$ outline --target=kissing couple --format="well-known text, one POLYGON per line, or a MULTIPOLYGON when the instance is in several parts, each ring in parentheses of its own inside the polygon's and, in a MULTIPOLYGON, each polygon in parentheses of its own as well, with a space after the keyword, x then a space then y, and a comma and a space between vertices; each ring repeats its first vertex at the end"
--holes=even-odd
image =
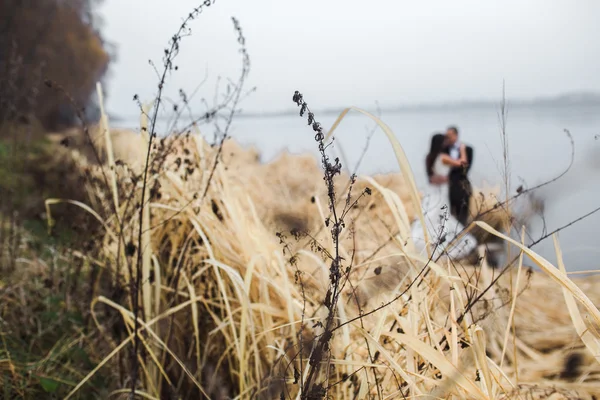
MULTIPOLYGON (((433 251, 434 261, 440 254, 445 254, 450 258, 456 260, 467 258, 477 247, 477 241, 469 232, 454 242, 455 237, 462 232, 468 222, 469 214, 469 206, 472 190, 468 175, 473 159, 473 149, 459 141, 459 132, 456 127, 452 126, 447 129, 445 134, 438 133, 433 135, 429 152, 425 158, 425 162, 428 179, 427 189, 421 204, 429 242, 433 251)), ((422 253, 427 246, 421 221, 418 217, 413 223, 411 229, 411 235, 418 252, 422 253)))

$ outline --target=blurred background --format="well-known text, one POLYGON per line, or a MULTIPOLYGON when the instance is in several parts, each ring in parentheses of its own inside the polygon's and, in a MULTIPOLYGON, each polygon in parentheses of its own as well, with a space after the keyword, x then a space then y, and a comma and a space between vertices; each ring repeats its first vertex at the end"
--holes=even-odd
MULTIPOLYGON (((572 1, 427 1, 416 4, 390 1, 251 1, 233 0, 216 2, 190 25, 191 35, 185 38, 176 62, 178 68, 169 75, 165 91, 166 104, 177 100, 181 88, 190 96, 190 113, 181 118, 181 127, 215 103, 220 89, 239 74, 240 58, 230 17, 240 20, 252 64, 247 87, 256 88, 243 99, 239 116, 234 120, 230 135, 242 144, 258 147, 263 161, 269 161, 285 150, 294 153, 317 152, 311 131, 298 116, 290 97, 299 89, 326 129, 345 106, 359 106, 379 115, 401 141, 420 187, 425 183, 424 159, 431 135, 453 124, 459 127, 461 139, 476 149, 471 176, 474 186, 504 186, 503 134, 508 144, 510 195, 520 186, 530 187, 555 177, 570 165, 572 143, 563 130, 569 129, 575 145, 575 163, 563 178, 537 192, 544 205, 544 220, 537 218, 532 229, 533 236, 552 230, 597 207, 600 187, 600 76, 600 47, 593 42, 600 32, 595 16, 600 15, 600 3, 592 0, 572 1), (506 115, 500 115, 505 90, 506 115)), ((38 0, 29 4, 15 0, 4 0, 2 6, 1 64, 8 75, 18 75, 18 91, 3 80, 3 114, 13 109, 30 110, 45 131, 56 131, 78 123, 70 101, 85 105, 85 119, 98 120, 95 82, 102 80, 111 126, 139 130, 139 105, 134 96, 147 103, 156 96, 164 48, 186 14, 198 1, 84 0, 68 1, 38 0), (60 84, 74 97, 70 99, 40 83, 48 79, 60 84), (10 95, 25 89, 36 96, 10 95)), ((600 215, 595 215, 560 233, 567 264, 571 270, 598 269, 596 242, 600 215)), ((374 126, 366 118, 353 115, 342 122, 334 148, 352 171, 361 155, 374 126)), ((359 174, 397 171, 397 164, 384 136, 376 132, 368 142, 368 150, 359 168, 359 174)), ((160 134, 168 134, 170 111, 166 105, 159 121, 160 134)), ((545 257, 555 259, 551 240, 536 247, 545 257)), ((211 124, 201 128, 206 135, 213 137, 211 124)))
MULTIPOLYGON (((557 176, 569 166, 572 143, 562 130, 569 129, 575 142, 575 163, 565 177, 537 193, 545 202, 545 228, 550 231, 597 207, 600 196, 600 139, 600 46, 593 44, 600 31, 594 16, 600 15, 600 3, 590 0, 577 2, 561 1, 428 1, 413 3, 386 1, 251 1, 234 0, 219 2, 210 12, 210 18, 201 18, 193 27, 193 35, 184 44, 178 61, 180 68, 168 84, 172 98, 177 98, 177 89, 203 85, 205 96, 210 96, 219 77, 236 77, 239 60, 228 19, 235 15, 242 25, 253 65, 248 84, 257 88, 242 104, 243 113, 233 126, 232 136, 244 144, 257 146, 266 162, 285 149, 293 153, 316 152, 311 132, 297 115, 290 97, 295 90, 300 90, 327 129, 345 106, 358 106, 379 114, 401 140, 420 186, 425 184, 424 158, 432 134, 454 124, 460 128, 461 139, 475 147, 475 159, 470 178, 474 185, 503 185, 503 153, 500 111, 504 83, 506 95, 505 133, 508 144, 511 189, 532 186, 557 176)), ((108 109, 123 120, 113 122, 128 129, 137 126, 139 118, 132 93, 151 100, 156 88, 149 84, 157 79, 147 60, 159 61, 156 48, 164 43, 194 1, 181 1, 166 8, 162 2, 107 0, 100 10, 106 21, 104 32, 107 39, 118 43, 118 57, 112 68, 108 109)), ((569 269, 598 269, 600 255, 595 242, 600 218, 598 214, 559 234, 569 269)), ((361 155, 372 127, 366 118, 357 116, 343 121, 335 149, 343 152, 352 170, 361 155)), ((374 134, 358 173, 390 172, 398 170, 396 160, 383 134, 374 134)), ((551 260, 555 259, 551 240, 535 248, 551 260)), ((531 235, 538 237, 544 230, 543 220, 536 218, 531 235)), ((199 95, 191 109, 202 110, 202 99, 199 95)))

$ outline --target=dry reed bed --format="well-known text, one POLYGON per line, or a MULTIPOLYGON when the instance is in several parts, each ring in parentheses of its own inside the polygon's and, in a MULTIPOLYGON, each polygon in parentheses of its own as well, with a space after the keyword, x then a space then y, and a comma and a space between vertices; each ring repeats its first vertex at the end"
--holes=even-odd
MULTIPOLYGON (((324 317, 329 268, 327 253, 332 251, 331 233, 325 227, 328 205, 320 169, 312 157, 284 154, 272 163, 260 165, 256 151, 225 141, 221 159, 207 188, 217 149, 208 145, 197 133, 183 137, 158 139, 152 154, 162 162, 152 164, 148 192, 151 201, 144 207, 141 300, 142 345, 147 355, 143 360, 140 390, 148 398, 163 398, 174 388, 194 399, 202 393, 211 398, 278 398, 299 397, 299 381, 306 375, 312 339, 323 332, 318 322, 324 317), (309 236, 288 231, 309 231, 309 236)), ((330 343, 329 372, 319 378, 331 399, 376 398, 589 398, 600 395, 600 369, 592 351, 600 346, 598 331, 581 329, 581 324, 593 328, 597 317, 598 294, 592 290, 595 278, 576 283, 593 301, 581 293, 559 268, 530 274, 520 262, 458 323, 470 300, 491 282, 494 271, 487 266, 465 267, 443 261, 435 263, 415 254, 406 232, 417 211, 411 194, 410 171, 396 175, 360 178, 353 189, 355 199, 367 185, 373 190, 349 212, 347 229, 342 232, 341 250, 349 281, 337 308, 339 324, 330 343), (397 300, 375 312, 368 312, 404 292, 397 300), (582 356, 569 363, 564 358, 574 351, 582 356)), ((89 203, 106 228, 100 262, 109 276, 116 276, 129 287, 134 274, 141 183, 132 170, 108 156, 110 191, 105 188, 102 173, 74 151, 79 162, 95 177, 87 185, 92 197, 89 203), (113 204, 119 212, 111 215, 113 204)), ((91 309, 100 330, 104 322, 98 304, 104 303, 120 312, 127 330, 126 340, 113 341, 114 349, 98 367, 110 365, 132 345, 133 317, 130 302, 118 304, 100 295, 91 309)), ((129 135, 128 147, 144 148, 147 135, 129 135)), ((121 151, 125 164, 135 164, 137 155, 121 151)), ((108 143, 107 154, 118 153, 119 142, 108 143)), ((348 176, 338 177, 339 193, 344 191, 348 176)), ((86 378, 72 392, 86 383, 86 378)))

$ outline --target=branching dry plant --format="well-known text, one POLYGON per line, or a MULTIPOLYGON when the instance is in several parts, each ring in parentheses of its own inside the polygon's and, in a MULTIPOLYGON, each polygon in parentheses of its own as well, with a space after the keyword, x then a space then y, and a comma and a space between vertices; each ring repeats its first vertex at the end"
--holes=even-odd
MULTIPOLYGON (((330 261, 329 274, 329 284, 324 301, 324 305, 327 310, 327 316, 325 321, 318 322, 322 325, 323 332, 317 340, 312 349, 306 379, 301 378, 301 399, 316 399, 325 397, 327 390, 323 383, 318 382, 323 366, 323 362, 330 357, 329 348, 336 320, 337 304, 351 270, 351 265, 344 266, 340 252, 340 237, 346 226, 345 218, 352 207, 358 204, 362 196, 371 194, 371 189, 367 187, 359 197, 353 201, 351 195, 356 178, 355 174, 351 176, 344 208, 340 211, 336 209, 337 199, 334 178, 341 173, 342 166, 338 158, 331 162, 326 150, 332 143, 326 143, 323 128, 320 123, 315 120, 315 116, 303 98, 302 94, 296 91, 292 99, 300 108, 300 117, 307 113, 307 121, 315 133, 315 140, 318 145, 327 193, 329 209, 331 216, 326 218, 325 226, 330 227, 331 238, 334 250, 332 254, 327 254, 330 261)), ((329 376, 329 371, 325 370, 324 376, 329 376)))

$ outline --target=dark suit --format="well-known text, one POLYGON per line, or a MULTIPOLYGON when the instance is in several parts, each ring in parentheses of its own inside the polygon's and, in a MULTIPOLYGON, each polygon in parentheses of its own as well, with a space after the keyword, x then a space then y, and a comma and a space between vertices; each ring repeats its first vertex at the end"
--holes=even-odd
MULTIPOLYGON (((466 146, 466 152, 468 163, 468 165, 464 167, 457 167, 451 168, 449 175, 449 195, 450 211, 452 215, 456 217, 459 222, 466 226, 469 218, 469 203, 472 192, 472 186, 467 176, 473 161, 473 150, 470 146, 466 146)), ((449 147, 444 150, 445 153, 449 154, 450 150, 449 147)))

